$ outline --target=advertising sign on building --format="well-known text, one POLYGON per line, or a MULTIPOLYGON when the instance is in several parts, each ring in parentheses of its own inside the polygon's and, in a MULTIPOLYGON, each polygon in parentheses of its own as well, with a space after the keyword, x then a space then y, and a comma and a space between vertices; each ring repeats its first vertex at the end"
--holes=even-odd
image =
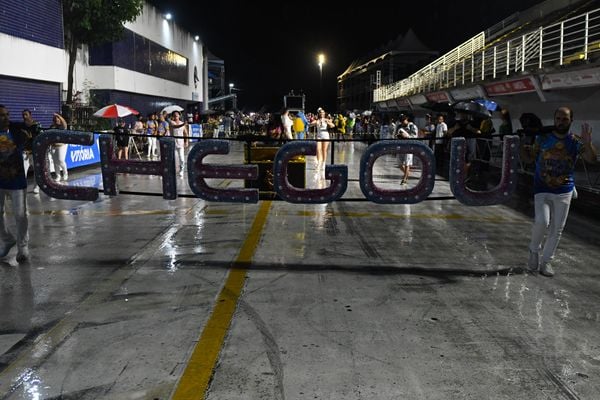
POLYGON ((409 97, 410 101, 411 104, 415 105, 419 105, 427 103, 428 100, 427 99, 424 95, 420 94, 417 94, 409 97))
POLYGON ((600 67, 587 69, 562 72, 559 73, 545 74, 540 75, 541 85, 544 90, 567 88, 577 87, 594 86, 600 85, 600 67))
POLYGON ((405 98, 400 98, 395 100, 399 108, 406 108, 410 107, 410 103, 408 99, 409 98, 403 97, 405 98))
POLYGON ((485 97, 485 93, 480 85, 464 88, 458 88, 450 90, 451 95, 454 99, 458 101, 476 99, 485 97))
POLYGON ((531 77, 524 77, 524 78, 488 84, 485 85, 485 89, 489 96, 507 95, 531 92, 534 92, 536 89, 531 77))
POLYGON ((429 102, 436 103, 446 103, 451 102, 450 96, 449 96, 448 92, 442 91, 438 91, 440 92, 434 92, 426 94, 425 96, 429 102))

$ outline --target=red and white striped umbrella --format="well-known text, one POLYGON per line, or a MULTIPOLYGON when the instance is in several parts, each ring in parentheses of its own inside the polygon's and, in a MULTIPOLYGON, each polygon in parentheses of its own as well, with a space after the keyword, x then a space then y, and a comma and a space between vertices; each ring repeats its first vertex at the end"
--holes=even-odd
POLYGON ((119 118, 124 117, 130 115, 138 115, 139 113, 138 111, 130 107, 117 104, 112 104, 104 107, 99 110, 92 115, 104 118, 119 118))

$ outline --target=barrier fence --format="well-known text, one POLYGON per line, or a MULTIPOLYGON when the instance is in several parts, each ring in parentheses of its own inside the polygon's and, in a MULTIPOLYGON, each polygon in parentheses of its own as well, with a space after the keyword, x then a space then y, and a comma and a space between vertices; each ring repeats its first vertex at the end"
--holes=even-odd
MULTIPOLYGON (((502 136, 497 134, 486 137, 477 137, 467 138, 467 145, 471 147, 471 160, 496 168, 501 168, 502 152, 502 136)), ((578 158, 576 166, 575 182, 577 186, 595 189, 600 189, 600 169, 597 164, 590 164, 581 158, 578 158)), ((95 133, 94 145, 86 146, 74 144, 69 144, 68 161, 72 157, 80 162, 70 165, 79 166, 100 163, 100 154, 98 140, 98 133, 95 133)), ((252 149, 259 143, 275 146, 280 146, 288 141, 276 139, 263 135, 259 135, 252 133, 240 135, 233 134, 229 137, 218 138, 221 140, 246 143, 249 149, 247 162, 252 162, 252 149)), ((364 143, 368 145, 378 142, 404 139, 380 139, 377 134, 370 134, 366 137, 335 139, 306 139, 312 141, 323 141, 330 142, 330 163, 335 164, 336 145, 343 143, 364 143)), ((444 161, 445 165, 438 165, 438 172, 447 167, 450 157, 450 145, 449 138, 436 138, 443 141, 443 145, 438 147, 443 153, 437 158, 444 161)), ((130 134, 130 141, 134 140, 141 151, 135 152, 133 159, 143 160, 145 152, 145 140, 149 135, 142 135, 130 134)), ((533 166, 519 161, 519 173, 533 175, 533 166)), ((196 141, 215 140, 211 137, 196 137, 168 136, 174 138, 182 138, 196 141)), ((415 138, 409 140, 423 141, 433 147, 433 138, 415 138)), ((112 131, 100 132, 109 135, 115 135, 112 131)))

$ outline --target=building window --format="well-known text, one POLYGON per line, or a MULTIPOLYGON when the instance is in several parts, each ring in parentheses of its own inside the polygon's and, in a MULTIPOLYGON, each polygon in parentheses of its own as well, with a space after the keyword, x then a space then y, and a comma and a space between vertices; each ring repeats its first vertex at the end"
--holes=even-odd
POLYGON ((187 85, 189 84, 188 63, 187 58, 125 28, 123 38, 119 41, 91 47, 90 50, 90 65, 112 65, 164 79, 187 85))

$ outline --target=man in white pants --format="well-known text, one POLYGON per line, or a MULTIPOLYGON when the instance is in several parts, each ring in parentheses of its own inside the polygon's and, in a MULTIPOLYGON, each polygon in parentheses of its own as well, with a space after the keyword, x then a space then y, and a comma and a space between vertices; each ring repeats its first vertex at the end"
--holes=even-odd
POLYGON ((535 161, 534 194, 535 219, 532 231, 532 236, 529 248, 530 253, 528 265, 530 272, 535 273, 539 270, 541 274, 550 277, 554 275, 554 271, 550 264, 559 242, 561 234, 566 222, 570 205, 574 190, 574 172, 576 159, 580 154, 586 162, 595 163, 597 159, 597 154, 591 139, 592 128, 586 123, 582 124, 582 131, 581 136, 577 136, 570 132, 570 127, 573 120, 573 111, 567 107, 560 107, 555 111, 553 132, 538 135, 533 146, 525 146, 522 155, 526 162, 535 161), (547 240, 541 248, 545 235, 547 240))
POLYGON ((0 105, 0 241, 0 257, 6 257, 13 246, 18 245, 17 262, 24 262, 29 259, 28 240, 28 223, 26 201, 27 180, 25 175, 23 159, 23 152, 26 138, 22 131, 9 123, 9 111, 4 105, 0 105), (7 198, 11 199, 13 215, 15 219, 16 229, 16 238, 7 230, 5 222, 5 202, 7 198))

